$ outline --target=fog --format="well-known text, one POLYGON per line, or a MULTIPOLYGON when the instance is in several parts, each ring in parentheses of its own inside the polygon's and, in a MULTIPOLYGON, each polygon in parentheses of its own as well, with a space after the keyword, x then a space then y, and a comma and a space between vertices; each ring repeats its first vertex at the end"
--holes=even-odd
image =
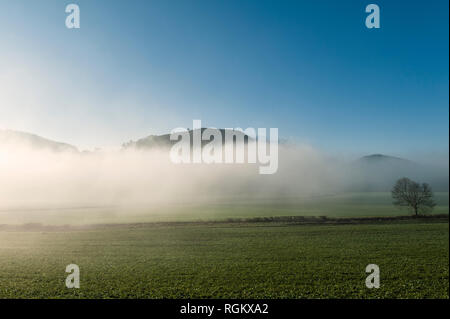
MULTIPOLYGON (((171 162, 168 151, 160 149, 145 151, 131 149, 115 151, 81 152, 56 152, 49 150, 35 149, 29 145, 8 144, 0 149, 0 224, 36 222, 41 221, 40 216, 47 216, 42 222, 49 222, 49 214, 64 223, 80 222, 92 222, 85 216, 91 211, 97 210, 95 222, 108 222, 113 215, 126 216, 129 212, 140 210, 143 215, 160 214, 170 214, 170 210, 164 209, 172 205, 201 205, 242 202, 251 203, 257 201, 300 201, 304 198, 348 191, 358 183, 370 181, 370 177, 359 172, 355 173, 355 168, 346 162, 330 158, 308 145, 280 145, 278 171, 271 175, 261 175, 258 170, 259 164, 175 164, 171 162), (77 210, 85 209, 84 220, 77 220, 75 212, 77 210), (70 212, 71 217, 64 218, 66 212, 70 212)), ((376 176, 381 180, 384 173, 377 168, 376 176)))
POLYGON ((279 149, 279 168, 276 174, 268 175, 260 175, 258 171, 259 164, 175 164, 171 162, 167 150, 140 151, 131 149, 126 150, 88 153, 56 152, 45 150, 37 150, 25 145, 10 145, 0 150, 0 211, 32 210, 50 208, 57 208, 109 206, 119 207, 126 211, 128 207, 152 207, 171 204, 224 202, 235 199, 251 200, 261 198, 291 197, 326 191, 331 191, 337 180, 336 173, 318 152, 306 145, 279 149))

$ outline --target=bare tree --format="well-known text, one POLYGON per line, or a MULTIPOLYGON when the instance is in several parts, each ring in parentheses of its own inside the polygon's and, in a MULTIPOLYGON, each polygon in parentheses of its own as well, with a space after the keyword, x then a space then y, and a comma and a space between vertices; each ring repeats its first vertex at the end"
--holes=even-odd
POLYGON ((392 190, 392 196, 394 200, 394 205, 408 207, 412 208, 416 216, 418 216, 419 212, 424 212, 432 209, 436 205, 433 198, 433 193, 431 188, 428 183, 424 183, 420 184, 407 178, 400 178, 396 183, 392 190))

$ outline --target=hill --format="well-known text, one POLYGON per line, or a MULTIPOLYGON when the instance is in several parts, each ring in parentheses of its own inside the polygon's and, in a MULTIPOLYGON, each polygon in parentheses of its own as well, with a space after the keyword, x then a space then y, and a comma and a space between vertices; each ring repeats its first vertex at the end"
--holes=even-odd
POLYGON ((426 182, 432 185, 433 189, 437 191, 448 191, 448 171, 444 172, 439 168, 421 164, 406 159, 380 154, 372 154, 361 158, 350 164, 351 175, 353 180, 351 189, 362 191, 389 191, 392 187, 397 179, 404 177, 408 177, 419 182, 426 182))
POLYGON ((18 131, 6 130, 0 130, 0 147, 4 148, 11 147, 24 147, 39 150, 46 150, 56 152, 73 152, 77 153, 79 151, 76 147, 69 144, 54 141, 41 137, 37 135, 18 131))
MULTIPOLYGON (((124 144, 121 146, 125 149, 130 148, 142 149, 165 148, 169 148, 179 141, 178 140, 170 141, 170 134, 164 134, 162 135, 151 135, 136 141, 131 141, 124 144)), ((222 137, 222 143, 225 143, 225 137, 226 133, 230 133, 235 135, 234 140, 235 142, 237 138, 242 138, 244 141, 244 143, 248 143, 249 139, 253 139, 242 132, 238 131, 234 131, 225 129, 216 129, 221 133, 222 137)), ((190 140, 192 146, 193 136, 194 132, 200 131, 197 129, 195 130, 189 130, 190 140)), ((210 140, 202 141, 201 142, 202 146, 210 142, 210 140)), ((201 133, 202 135, 207 128, 201 128, 201 133)))

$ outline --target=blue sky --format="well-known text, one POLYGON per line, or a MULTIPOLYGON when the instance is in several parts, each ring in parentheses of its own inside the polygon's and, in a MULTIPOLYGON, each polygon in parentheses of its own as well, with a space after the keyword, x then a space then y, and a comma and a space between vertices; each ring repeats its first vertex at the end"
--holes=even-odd
POLYGON ((248 1, 188 0, 156 1, 45 0, 39 1, 14 0, 0 2, 0 127, 27 131, 87 148, 119 145, 123 142, 152 134, 165 133, 176 127, 192 127, 192 119, 201 119, 205 127, 278 127, 280 136, 302 142, 331 153, 385 153, 404 156, 413 153, 448 154, 449 109, 448 76, 449 36, 448 1, 248 1), (65 5, 77 3, 81 10, 81 30, 70 30, 65 27, 65 5), (381 29, 365 28, 365 6, 371 3, 377 3, 381 10, 381 29))

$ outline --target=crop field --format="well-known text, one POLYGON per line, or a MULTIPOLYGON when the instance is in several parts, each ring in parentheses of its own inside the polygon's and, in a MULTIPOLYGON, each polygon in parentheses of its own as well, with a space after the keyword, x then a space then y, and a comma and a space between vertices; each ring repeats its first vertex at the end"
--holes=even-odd
POLYGON ((449 298, 449 220, 430 218, 356 224, 309 224, 274 222, 158 223, 100 226, 83 229, 14 231, 0 230, 0 298, 449 298), (80 267, 80 289, 66 289, 65 284, 65 267, 72 262, 80 267), (368 289, 365 285, 365 266, 376 263, 380 268, 380 289, 368 289))

